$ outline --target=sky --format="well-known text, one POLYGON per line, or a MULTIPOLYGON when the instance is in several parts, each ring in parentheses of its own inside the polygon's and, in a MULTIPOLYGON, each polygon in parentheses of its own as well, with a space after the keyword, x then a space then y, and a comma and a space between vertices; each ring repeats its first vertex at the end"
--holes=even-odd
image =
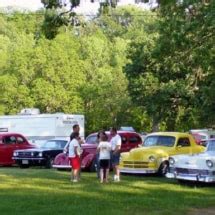
POLYGON ((43 7, 43 6, 40 0, 0 0, 0 7, 5 7, 12 6, 19 7, 27 9, 34 11, 43 7))
MULTIPOLYGON (((27 9, 33 11, 35 11, 43 7, 43 5, 41 2, 41 0, 0 0, 0 8, 5 7, 15 7, 27 9)), ((75 10, 76 12, 85 14, 89 13, 90 14, 94 14, 98 11, 99 5, 99 3, 97 3, 93 4, 89 2, 90 3, 84 2, 82 4, 84 3, 84 5, 80 5, 80 7, 77 7, 75 10)), ((68 3, 70 1, 68 0, 63 0, 68 3)), ((69 8, 69 5, 68 6, 69 8)))
MULTIPOLYGON (((33 11, 35 11, 43 7, 43 5, 41 2, 41 0, 0 0, 0 8, 5 7, 16 7, 25 9, 33 11)), ((80 5, 80 6, 75 9, 75 13, 76 12, 79 14, 96 14, 98 11, 100 4, 99 6, 99 1, 95 1, 95 3, 90 3, 90 1, 85 1, 83 0, 80 5)), ((153 5, 147 4, 141 3, 143 4, 139 4, 140 7, 146 9, 157 7, 157 5, 156 0, 150 0, 150 2, 153 2, 153 5)), ((120 1, 119 5, 122 5, 127 4, 131 2, 134 2, 134 0, 122 0, 124 1, 120 1)), ((68 3, 70 1, 68 0, 64 0, 64 2, 68 3)), ((70 6, 67 3, 68 7, 70 6)))

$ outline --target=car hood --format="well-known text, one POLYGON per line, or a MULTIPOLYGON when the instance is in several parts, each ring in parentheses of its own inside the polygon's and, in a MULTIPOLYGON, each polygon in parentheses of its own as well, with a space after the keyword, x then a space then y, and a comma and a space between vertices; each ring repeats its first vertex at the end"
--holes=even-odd
POLYGON ((62 150, 63 152, 63 149, 55 148, 57 149, 49 148, 32 148, 30 149, 16 150, 16 152, 42 152, 47 151, 60 150, 58 151, 62 150))
POLYGON ((208 159, 212 159, 214 158, 215 160, 215 152, 205 152, 201 153, 195 154, 180 155, 170 156, 179 161, 180 160, 189 161, 187 160, 192 160, 205 159, 203 160, 208 159))
POLYGON ((170 147, 155 146, 153 147, 143 147, 132 149, 129 154, 126 154, 130 157, 128 158, 141 158, 139 157, 143 158, 146 157, 148 160, 148 157, 152 155, 158 157, 163 157, 168 156, 168 155, 172 148, 170 147))
POLYGON ((215 152, 206 152, 202 153, 189 155, 179 155, 171 156, 174 158, 175 162, 175 167, 192 168, 203 168, 207 169, 208 168, 206 164, 206 160, 210 160, 214 162, 215 162, 215 152))

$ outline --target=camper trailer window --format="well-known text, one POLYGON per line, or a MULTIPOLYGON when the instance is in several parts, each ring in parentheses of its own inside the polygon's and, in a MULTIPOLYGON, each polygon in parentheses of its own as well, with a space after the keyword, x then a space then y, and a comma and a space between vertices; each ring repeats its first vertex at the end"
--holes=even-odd
POLYGON ((8 132, 8 128, 0 128, 0 132, 8 132))

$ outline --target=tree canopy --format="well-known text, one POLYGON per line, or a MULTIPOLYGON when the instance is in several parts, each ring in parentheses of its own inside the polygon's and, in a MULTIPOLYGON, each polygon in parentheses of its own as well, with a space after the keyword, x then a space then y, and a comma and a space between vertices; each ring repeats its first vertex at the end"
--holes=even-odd
MULTIPOLYGON (((55 0, 51 1, 42 0, 46 10, 33 13, 4 13, 0 15, 0 88, 1 92, 0 103, 0 114, 15 114, 25 107, 37 107, 43 112, 56 112, 79 113, 85 114, 87 132, 94 131, 114 125, 133 125, 138 131, 167 130, 188 130, 192 128, 213 126, 215 117, 214 104, 215 49, 214 45, 215 37, 214 1, 200 1, 194 0, 184 1, 177 4, 173 1, 163 1, 158 9, 154 11, 146 11, 133 7, 117 7, 105 12, 100 11, 97 16, 90 20, 85 20, 78 16, 79 24, 75 25, 70 22, 76 17, 72 10, 65 11, 62 1, 55 0)), ((72 7, 79 3, 79 1, 72 1, 72 7)))

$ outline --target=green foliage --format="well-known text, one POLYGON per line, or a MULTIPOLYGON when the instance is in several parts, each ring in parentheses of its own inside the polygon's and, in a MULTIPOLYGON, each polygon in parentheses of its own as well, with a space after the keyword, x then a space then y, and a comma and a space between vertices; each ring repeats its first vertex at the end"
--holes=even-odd
MULTIPOLYGON (((4 14, 0 15, 0 88, 2 95, 0 99, 0 114, 9 114, 18 112, 25 107, 38 107, 43 112, 56 112, 79 113, 85 114, 87 123, 86 127, 87 133, 112 126, 130 125, 139 130, 181 130, 185 131, 191 128, 214 126, 215 115, 214 110, 214 88, 215 84, 214 79, 214 60, 215 52, 214 45, 215 27, 213 10, 215 6, 214 0, 206 4, 202 1, 190 0, 176 5, 174 1, 162 1, 161 6, 157 11, 146 11, 133 7, 125 7, 109 8, 112 12, 103 13, 98 17, 87 22, 80 18, 77 25, 77 18, 72 11, 65 11, 62 1, 42 1, 47 10, 36 13, 20 13, 4 14)), ((80 1, 73 1, 72 6, 78 5, 80 1)))
POLYGON ((214 7, 214 3, 204 4, 197 1, 184 1, 184 3, 176 4, 172 1, 161 2, 160 17, 157 32, 159 33, 159 37, 148 36, 148 42, 143 36, 141 41, 132 41, 129 56, 131 63, 127 65, 126 70, 130 85, 130 90, 133 100, 147 110, 145 111, 154 119, 155 130, 159 122, 165 123, 167 130, 174 130, 178 128, 184 130, 189 126, 198 126, 197 120, 193 120, 193 113, 198 120, 198 109, 203 108, 197 105, 200 95, 197 91, 201 91, 200 86, 206 74, 213 70, 211 66, 213 65, 211 58, 213 51, 214 34, 210 34, 214 29, 214 20, 211 16, 210 6, 214 7), (189 9, 189 13, 185 12, 189 9))

